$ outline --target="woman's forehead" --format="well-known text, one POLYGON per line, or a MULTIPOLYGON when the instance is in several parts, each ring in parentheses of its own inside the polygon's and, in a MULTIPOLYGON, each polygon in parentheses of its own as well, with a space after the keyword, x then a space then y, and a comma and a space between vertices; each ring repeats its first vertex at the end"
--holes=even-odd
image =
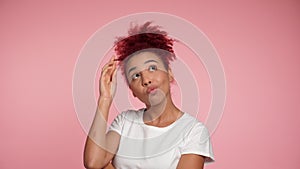
POLYGON ((155 53, 146 51, 147 52, 142 52, 134 55, 130 57, 126 63, 125 68, 126 72, 127 71, 133 67, 139 67, 144 65, 150 62, 156 62, 158 64, 162 64, 163 66, 163 62, 161 58, 156 54, 155 53))

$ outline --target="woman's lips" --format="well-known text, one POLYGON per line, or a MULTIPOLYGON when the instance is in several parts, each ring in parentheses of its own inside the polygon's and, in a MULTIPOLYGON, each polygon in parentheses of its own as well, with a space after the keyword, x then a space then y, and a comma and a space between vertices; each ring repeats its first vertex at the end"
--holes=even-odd
POLYGON ((148 94, 154 94, 156 92, 157 88, 153 87, 152 88, 148 88, 147 91, 148 94))

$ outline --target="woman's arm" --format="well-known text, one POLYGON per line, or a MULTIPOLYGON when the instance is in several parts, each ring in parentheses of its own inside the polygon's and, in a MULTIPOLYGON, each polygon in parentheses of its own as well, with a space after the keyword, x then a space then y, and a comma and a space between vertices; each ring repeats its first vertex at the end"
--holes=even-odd
MULTIPOLYGON (((86 142, 84 153, 84 164, 86 168, 91 169, 100 169, 107 165, 112 159, 118 147, 120 139, 120 135, 113 131, 111 131, 106 134, 106 127, 107 118, 103 117, 99 107, 97 111, 92 125, 88 136, 86 142)), ((103 105, 103 103, 99 103, 99 105, 103 105)), ((101 106, 102 108, 106 106, 101 106)))
POLYGON ((177 169, 203 169, 204 165, 204 157, 200 155, 194 154, 183 154, 185 155, 181 155, 181 157, 177 166, 177 169))
POLYGON ((109 164, 102 169, 115 169, 113 165, 111 163, 107 163, 109 164))
POLYGON ((100 169, 106 166, 113 157, 118 147, 120 138, 119 134, 115 132, 110 132, 106 133, 107 123, 109 112, 110 107, 113 100, 114 95, 116 86, 116 63, 113 56, 110 61, 104 66, 101 73, 100 82, 100 94, 98 102, 97 110, 86 141, 84 153, 84 164, 86 168, 93 169, 100 169))

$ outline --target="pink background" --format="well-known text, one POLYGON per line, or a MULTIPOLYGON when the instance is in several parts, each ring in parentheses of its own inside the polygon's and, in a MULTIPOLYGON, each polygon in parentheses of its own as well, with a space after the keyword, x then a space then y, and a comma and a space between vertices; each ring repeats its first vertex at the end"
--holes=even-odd
POLYGON ((300 169, 300 134, 299 129, 300 109, 300 80, 299 76, 300 70, 300 47, 300 3, 295 0, 279 0, 269 1, 265 0, 247 1, 190 1, 141 1, 133 0, 129 3, 124 1, 59 1, 55 2, 27 1, 17 1, 1 0, 0 5, 0 54, 1 60, 0 64, 1 76, 0 99, 1 103, 0 130, 1 135, 0 148, 0 168, 6 169, 19 168, 43 168, 47 169, 60 168, 83 169, 82 154, 86 136, 81 127, 74 110, 72 95, 72 81, 73 71, 79 52, 88 38, 98 29, 112 20, 135 12, 164 12, 176 15, 186 19, 199 27, 214 44, 220 56, 225 70, 227 81, 227 101, 222 120, 212 137, 215 155, 217 161, 205 168, 212 169, 251 169, 255 168, 266 169, 300 169))

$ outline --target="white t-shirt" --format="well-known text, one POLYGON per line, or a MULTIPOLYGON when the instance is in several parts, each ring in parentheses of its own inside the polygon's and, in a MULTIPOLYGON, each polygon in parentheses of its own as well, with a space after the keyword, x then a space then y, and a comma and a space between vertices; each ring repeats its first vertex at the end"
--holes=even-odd
POLYGON ((138 110, 130 110, 123 112, 116 117, 110 126, 109 131, 114 131, 121 135, 119 147, 117 152, 113 160, 113 164, 116 169, 175 169, 182 154, 197 154, 205 157, 205 162, 210 162, 214 161, 214 157, 209 137, 209 133, 205 126, 194 117, 186 113, 183 114, 180 118, 170 125, 166 127, 158 127, 147 125, 143 122, 143 114, 145 109, 138 110))

